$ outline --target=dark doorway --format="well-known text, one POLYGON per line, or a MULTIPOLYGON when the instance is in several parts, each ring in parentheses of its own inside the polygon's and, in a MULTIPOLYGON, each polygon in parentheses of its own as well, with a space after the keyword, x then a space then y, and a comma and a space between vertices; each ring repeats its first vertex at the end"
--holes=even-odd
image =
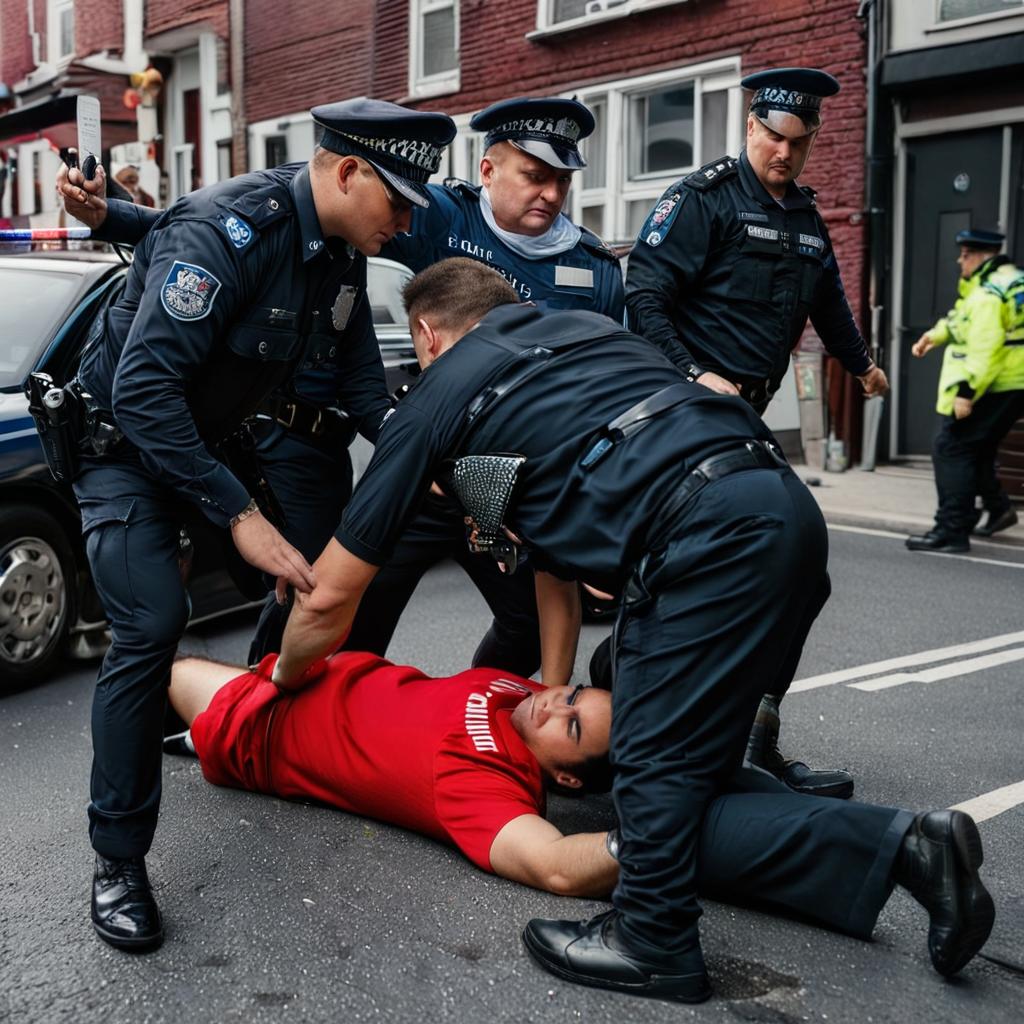
POLYGON ((192 171, 190 184, 181 183, 180 187, 188 191, 195 190, 203 186, 200 90, 197 88, 184 91, 183 96, 184 126, 184 143, 192 145, 192 171))
POLYGON ((906 224, 900 346, 898 450, 903 454, 929 454, 936 426, 934 410, 942 353, 935 350, 922 360, 910 356, 910 345, 952 306, 958 296, 955 233, 970 226, 996 228, 999 217, 1003 131, 1001 127, 975 131, 951 133, 931 138, 906 140, 906 224))

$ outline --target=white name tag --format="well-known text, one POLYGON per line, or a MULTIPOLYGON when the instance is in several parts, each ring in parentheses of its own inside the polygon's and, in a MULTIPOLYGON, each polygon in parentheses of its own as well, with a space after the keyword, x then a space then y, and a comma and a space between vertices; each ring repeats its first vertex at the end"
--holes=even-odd
POLYGON ((754 225, 748 224, 746 230, 749 236, 763 240, 770 241, 778 241, 779 237, 779 233, 777 229, 766 228, 754 225))
POLYGON ((799 236, 799 244, 812 247, 819 250, 824 250, 824 240, 818 237, 800 233, 799 236))
POLYGON ((586 288, 592 288, 594 275, 591 269, 556 265, 555 272, 555 286, 586 288))

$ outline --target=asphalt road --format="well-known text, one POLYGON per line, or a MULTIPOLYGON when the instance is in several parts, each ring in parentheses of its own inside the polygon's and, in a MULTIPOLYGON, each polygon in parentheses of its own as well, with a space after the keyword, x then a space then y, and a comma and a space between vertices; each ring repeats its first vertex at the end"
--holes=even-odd
MULTIPOLYGON (((562 984, 533 965, 520 945, 519 930, 530 916, 585 917, 604 904, 549 896, 482 874, 446 847, 373 821, 207 785, 192 760, 166 759, 162 823, 148 864, 169 929, 164 948, 149 957, 120 954, 94 938, 87 916, 91 857, 85 833, 91 684, 96 667, 77 663, 40 688, 0 697, 0 1021, 248 1021, 666 1022, 682 1020, 778 1022, 1020 1022, 1024 1015, 1024 803, 998 812, 980 824, 986 855, 983 874, 996 899, 998 918, 986 954, 950 983, 928 965, 925 913, 903 892, 893 893, 870 944, 725 904, 708 903, 701 929, 718 995, 693 1009, 562 984)), ((1024 702, 1022 695, 1024 553, 977 544, 973 560, 908 554, 896 537, 835 530, 832 534, 833 598, 812 634, 794 691, 784 704, 783 749, 814 764, 848 766, 858 777, 858 799, 919 809, 955 805, 1024 781, 1024 702), (987 650, 959 647, 994 637, 987 650), (887 663, 924 652, 912 665, 887 663)), ((391 656, 441 675, 464 669, 486 621, 482 605, 454 567, 442 567, 425 580, 397 635, 391 656)), ((198 628, 185 641, 189 650, 230 661, 243 659, 253 621, 245 615, 198 628)), ((612 816, 607 798, 553 802, 553 817, 564 830, 605 828, 612 816)), ((606 631, 587 626, 580 664, 606 631)))

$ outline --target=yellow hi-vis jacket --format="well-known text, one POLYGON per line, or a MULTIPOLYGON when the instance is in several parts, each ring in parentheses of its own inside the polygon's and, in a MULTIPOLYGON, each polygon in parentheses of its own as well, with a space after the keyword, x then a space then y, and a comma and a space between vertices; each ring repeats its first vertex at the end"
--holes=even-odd
POLYGON ((1002 255, 986 261, 969 279, 961 279, 958 286, 960 297, 952 310, 928 332, 935 345, 948 343, 938 386, 937 411, 944 415, 951 415, 956 397, 979 398, 988 391, 999 392, 1024 389, 1024 272, 1002 255))

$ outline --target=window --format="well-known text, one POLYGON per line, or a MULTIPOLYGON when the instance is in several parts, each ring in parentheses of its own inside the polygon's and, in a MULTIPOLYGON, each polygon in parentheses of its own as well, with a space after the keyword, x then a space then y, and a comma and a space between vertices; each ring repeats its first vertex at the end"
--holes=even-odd
POLYGON ((725 153, 737 154, 742 142, 742 119, 739 58, 732 58, 611 83, 579 96, 595 115, 596 130, 580 144, 588 166, 577 176, 567 210, 575 220, 613 244, 634 240, 657 198, 673 181, 725 153))
POLYGON ((271 168, 280 166, 288 162, 287 136, 283 135, 272 135, 266 137, 264 141, 264 167, 271 168))
POLYGON ((68 62, 74 54, 75 41, 74 36, 74 0, 49 0, 47 12, 47 47, 50 64, 59 64, 68 62))
POLYGON ((410 4, 410 76, 409 92, 412 97, 425 97, 446 94, 459 90, 460 85, 459 62, 459 11, 458 0, 413 0, 410 4))
POLYGON ((1024 10, 1024 0, 938 0, 938 21, 942 22, 1002 13, 1008 13, 1018 10, 1024 10))
POLYGON ((538 0, 537 32, 541 33, 566 31, 596 21, 623 17, 641 11, 684 2, 687 0, 538 0))
POLYGON ((232 139, 226 139, 217 141, 217 181, 225 181, 232 176, 232 139))

